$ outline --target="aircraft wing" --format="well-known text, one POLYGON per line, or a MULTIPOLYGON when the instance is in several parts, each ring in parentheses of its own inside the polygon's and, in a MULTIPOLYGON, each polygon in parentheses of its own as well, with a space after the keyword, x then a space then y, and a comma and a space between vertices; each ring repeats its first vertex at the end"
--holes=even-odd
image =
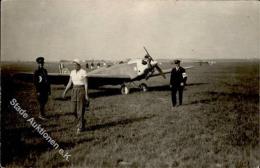
MULTIPOLYGON (((172 69, 172 68, 168 69, 164 69, 162 70, 163 72, 163 74, 167 74, 171 73, 172 69)), ((160 76, 161 74, 157 71, 153 73, 150 77, 160 76)), ((195 66, 186 66, 188 67, 183 67, 185 70, 193 68, 195 66)))
POLYGON ((98 88, 99 86, 108 85, 120 85, 127 82, 131 81, 137 74, 133 73, 134 72, 130 70, 133 69, 132 64, 131 66, 127 66, 124 64, 120 64, 118 65, 114 65, 110 67, 106 68, 106 67, 94 70, 95 71, 88 72, 88 79, 89 87, 92 88, 98 88))
MULTIPOLYGON (((98 88, 99 86, 108 85, 116 85, 121 84, 125 82, 129 82, 131 79, 131 77, 127 75, 119 74, 118 75, 112 74, 93 73, 89 72, 88 75, 88 83, 90 88, 98 88)), ((52 73, 48 73, 48 78, 51 84, 61 84, 65 85, 68 83, 70 75, 68 74, 52 73)), ((32 83, 33 81, 33 72, 18 72, 13 75, 13 78, 22 81, 32 83)))
POLYGON ((100 68, 90 72, 88 72, 88 77, 91 78, 110 78, 117 79, 115 78, 124 79, 130 79, 128 80, 135 78, 137 76, 137 72, 132 69, 134 69, 136 65, 132 64, 117 64, 119 65, 114 65, 110 67, 107 68, 107 67, 100 68))
MULTIPOLYGON (((48 77, 51 84, 66 84, 69 80, 69 74, 52 73, 48 73, 48 77)), ((13 78, 16 79, 27 82, 31 82, 32 84, 33 80, 33 72, 18 72, 13 75, 13 78)))
POLYGON ((188 69, 194 68, 194 66, 186 66, 188 67, 183 67, 185 70, 188 69))
POLYGON ((27 82, 33 82, 33 73, 31 72, 17 72, 19 73, 14 73, 12 76, 13 79, 16 79, 21 80, 27 82))
POLYGON ((126 79, 130 79, 132 78, 128 75, 117 75, 103 74, 88 74, 88 78, 115 78, 126 79))

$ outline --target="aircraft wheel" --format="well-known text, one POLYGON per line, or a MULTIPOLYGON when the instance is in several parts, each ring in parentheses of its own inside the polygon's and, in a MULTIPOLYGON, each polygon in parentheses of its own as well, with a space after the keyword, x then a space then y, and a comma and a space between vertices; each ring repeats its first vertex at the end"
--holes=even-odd
POLYGON ((122 85, 121 88, 121 92, 124 96, 125 95, 129 94, 130 90, 126 85, 122 85))
POLYGON ((144 83, 143 83, 139 85, 139 87, 143 92, 147 92, 148 90, 148 86, 144 83))

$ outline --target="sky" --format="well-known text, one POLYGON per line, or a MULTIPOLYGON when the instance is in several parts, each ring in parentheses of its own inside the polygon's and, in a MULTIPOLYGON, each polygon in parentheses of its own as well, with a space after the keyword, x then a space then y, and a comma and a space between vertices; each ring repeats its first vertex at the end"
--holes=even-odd
POLYGON ((6 61, 34 61, 36 57, 43 56, 47 61, 70 60, 77 58, 87 60, 91 59, 120 60, 124 60, 128 58, 142 58, 145 54, 144 45, 155 59, 159 58, 172 59, 176 58, 187 59, 211 59, 232 58, 247 59, 260 57, 260 1, 184 1, 162 0, 94 0, 5 0, 1 2, 1 60, 6 61))

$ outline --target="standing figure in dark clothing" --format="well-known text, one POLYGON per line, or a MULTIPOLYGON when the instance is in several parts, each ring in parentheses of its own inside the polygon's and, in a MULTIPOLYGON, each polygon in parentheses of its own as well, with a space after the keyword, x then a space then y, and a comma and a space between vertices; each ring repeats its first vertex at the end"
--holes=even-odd
POLYGON ((37 65, 38 63, 38 68, 34 73, 34 83, 36 90, 37 98, 40 105, 40 109, 39 118, 43 120, 46 120, 45 116, 45 112, 44 108, 48 100, 48 97, 51 93, 50 84, 48 80, 48 75, 47 71, 44 67, 44 59, 43 57, 39 57, 36 59, 37 65))
POLYGON ((172 95, 172 103, 173 107, 176 106, 176 96, 178 90, 179 96, 179 105, 182 105, 183 92, 185 84, 186 84, 187 76, 184 68, 180 66, 180 60, 175 60, 175 65, 176 65, 172 70, 171 75, 170 84, 172 95))

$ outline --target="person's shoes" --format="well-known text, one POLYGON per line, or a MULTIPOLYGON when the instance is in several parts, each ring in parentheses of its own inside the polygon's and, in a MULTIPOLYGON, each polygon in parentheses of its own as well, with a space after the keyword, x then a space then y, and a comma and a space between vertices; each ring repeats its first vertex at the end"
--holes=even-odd
POLYGON ((40 114, 38 118, 45 121, 48 120, 47 118, 41 115, 40 114))

